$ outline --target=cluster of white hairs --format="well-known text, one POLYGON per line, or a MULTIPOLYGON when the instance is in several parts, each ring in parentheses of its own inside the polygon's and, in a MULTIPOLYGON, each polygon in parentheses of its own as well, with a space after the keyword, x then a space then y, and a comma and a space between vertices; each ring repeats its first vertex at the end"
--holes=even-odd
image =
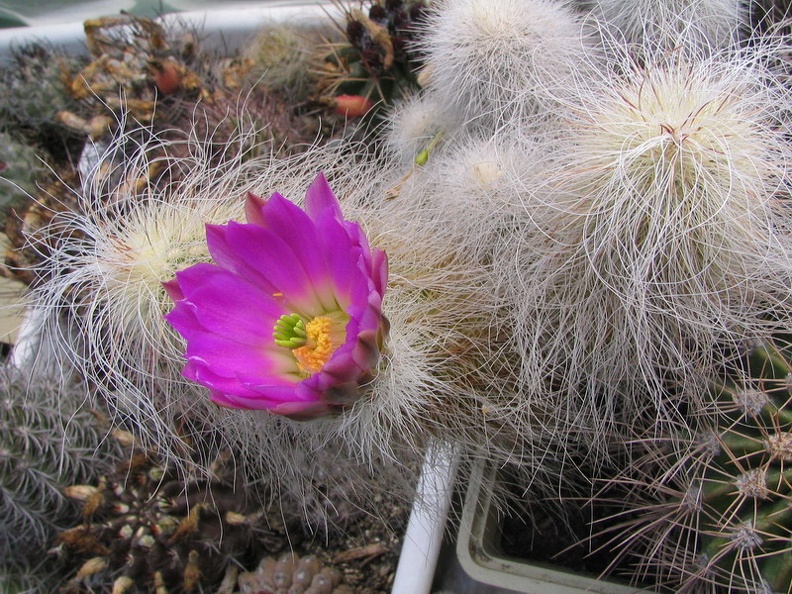
POLYGON ((436 107, 444 113, 439 122, 449 122, 452 127, 480 127, 488 129, 517 126, 535 128, 537 123, 553 116, 559 94, 570 82, 572 76, 596 50, 589 37, 581 34, 580 21, 566 3, 553 0, 502 0, 495 5, 475 0, 437 3, 432 21, 421 47, 428 55, 426 69, 436 107))
MULTIPOLYGON (((379 439, 379 449, 366 449, 367 443, 351 444, 339 438, 339 421, 297 423, 259 411, 228 410, 210 403, 206 390, 181 378, 184 343, 162 317, 173 307, 161 284, 192 263, 209 261, 205 225, 243 219, 247 192, 266 197, 277 191, 299 202, 317 171, 323 171, 332 181, 340 197, 358 192, 375 176, 362 165, 360 169, 347 166, 353 157, 347 148, 332 145, 291 159, 279 159, 255 146, 247 134, 226 145, 220 156, 210 138, 199 138, 189 132, 170 131, 166 142, 146 129, 124 133, 107 151, 87 179, 79 198, 79 209, 59 214, 41 234, 43 243, 53 246, 40 271, 42 281, 30 291, 30 332, 43 338, 42 353, 58 362, 59 379, 70 384, 76 376, 84 381, 92 402, 106 403, 116 422, 128 427, 142 443, 182 462, 187 472, 205 472, 217 447, 232 447, 252 483, 259 483, 261 493, 275 488, 308 502, 316 500, 317 490, 333 490, 333 480, 346 483, 354 476, 361 494, 372 486, 371 468, 408 489, 410 481, 402 479, 420 448, 412 446, 407 454, 394 454, 404 440, 397 430, 391 439, 374 431, 369 439, 379 439), (304 466, 306 452, 315 460, 325 449, 336 453, 326 465, 334 471, 317 483, 317 469, 304 466)), ((406 370, 408 358, 391 380, 400 393, 412 393, 414 373, 406 370)), ((33 362, 35 371, 52 375, 51 361, 33 362)), ((384 395, 374 401, 398 410, 400 403, 384 395)), ((362 505, 372 497, 348 493, 349 499, 362 505)))
POLYGON ((554 237, 547 247, 526 240, 514 272, 532 281, 533 288, 516 287, 526 295, 520 306, 523 336, 529 345, 542 344, 540 368, 557 359, 581 362, 566 372, 597 391, 625 384, 632 414, 643 407, 633 386, 643 383, 662 392, 664 378, 687 386, 691 395, 705 387, 707 371, 719 360, 718 349, 732 350, 789 315, 792 280, 792 242, 785 185, 790 154, 782 112, 789 104, 789 92, 769 74, 759 55, 738 51, 694 61, 675 55, 656 60, 650 69, 623 64, 622 76, 581 81, 579 100, 567 110, 574 135, 559 143, 546 188, 525 205, 527 213, 554 237), (530 320, 538 318, 566 332, 549 334, 530 320))
MULTIPOLYGON (((676 423, 682 399, 688 405, 704 397, 708 378, 730 354, 741 351, 745 341, 763 335, 789 316, 792 281, 792 250, 786 190, 790 153, 786 115, 792 97, 783 77, 771 69, 783 42, 767 38, 745 48, 736 42, 742 19, 736 2, 652 2, 623 2, 617 15, 607 1, 577 13, 563 3, 497 3, 451 0, 437 4, 422 45, 427 54, 427 84, 423 94, 396 110, 387 142, 403 162, 431 146, 424 176, 412 176, 431 208, 446 208, 456 227, 464 228, 459 248, 487 263, 501 307, 498 332, 512 341, 504 347, 517 378, 512 414, 534 432, 537 410, 553 409, 560 440, 591 429, 588 439, 605 451, 609 434, 639 422, 676 423), (579 32, 558 52, 555 38, 545 37, 523 23, 537 21, 536 11, 554 18, 543 30, 579 32), (682 22, 702 34, 693 38, 676 27, 682 22), (468 63, 449 57, 453 47, 468 63), (623 16, 641 19, 640 30, 623 16), (733 14, 729 20, 710 18, 721 13, 733 14), (496 36, 485 32, 501 22, 496 36)), ((407 182, 401 196, 416 190, 407 182)))
POLYGON ((641 423, 680 423, 681 405, 696 406, 714 369, 748 338, 762 337, 791 313, 792 243, 786 205, 790 92, 771 68, 777 47, 771 42, 744 48, 733 42, 742 19, 713 17, 736 12, 736 2, 621 2, 597 2, 588 9, 554 0, 441 0, 433 4, 421 46, 426 56, 426 84, 422 92, 394 108, 379 156, 343 143, 313 147, 296 157, 248 156, 231 142, 222 160, 209 148, 211 140, 185 137, 192 152, 171 158, 155 137, 129 157, 129 137, 120 139, 85 188, 80 212, 55 217, 51 230, 55 247, 30 298, 46 335, 73 369, 148 441, 167 451, 179 424, 191 416, 203 418, 225 442, 241 447, 255 468, 275 468, 286 477, 303 452, 331 447, 357 464, 388 466, 401 477, 432 438, 459 443, 474 454, 523 465, 527 475, 546 482, 571 461, 606 461, 609 435, 641 423), (298 203, 316 172, 325 171, 348 219, 360 221, 373 245, 388 252, 391 274, 383 308, 391 327, 379 374, 368 393, 339 417, 306 424, 275 418, 262 411, 229 411, 212 406, 202 390, 179 377, 182 344, 161 318, 170 305, 160 284, 191 263, 208 259, 203 224, 241 218, 246 192, 267 196, 276 191, 298 203), (163 164, 173 179, 150 181, 150 169, 163 164), (675 27, 681 19, 702 34, 693 40, 675 27), (668 51, 654 33, 665 35, 686 51, 668 51), (125 158, 116 164, 113 151, 123 148, 125 158))
POLYGON ((582 4, 587 5, 600 25, 610 34, 621 42, 657 51, 715 50, 732 47, 738 41, 741 29, 749 25, 748 3, 738 0, 665 0, 661 1, 645 0, 582 0, 582 4))

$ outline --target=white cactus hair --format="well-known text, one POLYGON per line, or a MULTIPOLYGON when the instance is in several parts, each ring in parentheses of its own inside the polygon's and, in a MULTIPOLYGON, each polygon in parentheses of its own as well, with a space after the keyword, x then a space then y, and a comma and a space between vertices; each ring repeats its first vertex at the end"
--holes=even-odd
MULTIPOLYGON (((179 270, 199 261, 209 261, 204 225, 243 219, 246 193, 268 196, 277 191, 299 202, 318 171, 324 171, 342 198, 366 185, 373 178, 348 165, 349 151, 341 146, 318 147, 291 159, 276 159, 269 151, 255 157, 254 131, 222 145, 223 158, 219 158, 211 138, 198 138, 187 133, 180 141, 163 142, 151 135, 130 156, 129 143, 151 131, 125 132, 103 156, 80 199, 80 211, 58 214, 46 232, 56 247, 42 267, 42 280, 30 294, 30 307, 37 312, 36 331, 60 363, 66 383, 75 376, 84 380, 91 399, 107 402, 116 422, 128 426, 143 447, 152 447, 182 465, 184 472, 207 472, 217 447, 231 447, 249 478, 263 493, 273 489, 306 505, 307 516, 325 506, 328 516, 308 518, 314 523, 330 523, 334 503, 325 491, 341 481, 351 502, 375 514, 368 491, 385 482, 390 490, 409 496, 412 475, 405 471, 420 453, 418 443, 397 453, 399 446, 417 439, 415 428, 403 439, 397 429, 388 433, 395 441, 378 440, 381 450, 367 450, 361 445, 342 441, 338 419, 303 424, 259 411, 227 410, 211 403, 205 390, 181 377, 184 344, 162 317, 173 306, 161 286, 179 270), (317 469, 305 465, 306 456, 317 460, 326 447, 336 454, 323 457, 327 465, 321 486, 316 484, 317 469), (163 163, 172 180, 149 180, 149 173, 163 163), (124 152, 119 171, 106 171, 108 164, 116 163, 117 152, 124 152), (187 453, 185 442, 195 450, 187 453)), ((353 428, 348 435, 366 434, 353 428)))
MULTIPOLYGON (((375 208, 365 204, 358 219, 369 222, 374 240, 388 252, 392 271, 389 285, 392 361, 373 389, 383 395, 354 409, 361 415, 382 414, 394 426, 418 423, 421 432, 461 445, 468 455, 479 456, 505 464, 521 464, 524 476, 537 488, 557 485, 565 459, 575 455, 575 440, 586 441, 581 430, 572 436, 571 426, 557 423, 559 402, 543 387, 532 386, 534 394, 523 393, 519 375, 522 352, 515 347, 509 286, 499 275, 501 258, 514 259, 508 240, 521 207, 513 196, 528 193, 542 174, 541 143, 504 133, 492 137, 463 129, 447 135, 430 151, 427 164, 410 168, 405 176, 403 166, 392 173, 392 187, 385 194, 391 197, 375 208), (407 363, 417 366, 410 374, 400 368, 407 363), (390 380, 403 384, 384 387, 390 380), (424 383, 409 385, 417 377, 424 383)), ((363 428, 382 425, 363 423, 363 428)))
MULTIPOLYGON (((176 389, 180 355, 177 337, 162 320, 169 301, 161 285, 179 268, 206 258, 205 223, 226 220, 242 210, 236 202, 219 203, 215 196, 231 193, 234 180, 215 171, 213 178, 206 177, 211 160, 208 154, 181 155, 178 159, 167 158, 168 147, 151 134, 132 155, 128 154, 130 141, 150 131, 129 131, 108 149, 84 182, 84 191, 78 196, 79 210, 58 213, 42 234, 54 248, 41 268, 42 282, 35 286, 30 297, 32 307, 40 313, 41 335, 49 339, 51 352, 69 366, 64 370, 67 376, 76 369, 123 417, 128 415, 147 428, 152 443, 161 444, 166 452, 170 430, 159 414, 171 407, 172 389, 176 389), (151 172, 162 166, 169 177, 182 188, 182 200, 174 202, 169 191, 150 179, 151 172)), ((229 160, 242 160, 242 152, 229 160)))
POLYGON ((403 165, 412 165, 419 153, 428 147, 439 134, 445 134, 446 130, 452 129, 456 126, 444 107, 430 96, 424 95, 414 95, 400 102, 390 113, 388 119, 388 125, 385 138, 388 150, 401 161, 403 165))
POLYGON ((733 46, 738 39, 741 27, 747 25, 748 17, 744 1, 738 0, 591 0, 583 3, 589 6, 592 14, 603 27, 608 30, 610 35, 634 46, 646 48, 652 47, 655 52, 687 47, 694 48, 698 51, 726 49, 733 46))
POLYGON ((341 476, 361 476, 359 489, 362 494, 371 478, 361 478, 371 467, 394 490, 410 488, 410 474, 431 437, 458 441, 478 450, 513 451, 516 438, 504 403, 513 399, 495 327, 499 307, 482 263, 490 259, 492 233, 498 226, 483 189, 499 179, 487 164, 480 172, 475 165, 495 160, 494 167, 516 168, 513 162, 479 142, 471 148, 455 145, 434 169, 416 172, 395 198, 389 193, 405 171, 397 159, 365 163, 356 158, 354 146, 335 142, 286 159, 267 154, 249 157, 247 136, 224 146, 225 158, 218 160, 210 139, 189 137, 168 147, 153 136, 130 155, 127 147, 138 131, 123 136, 111 147, 80 198, 81 210, 57 215, 48 231, 56 247, 43 266, 42 282, 31 293, 32 308, 44 314, 39 332, 72 373, 86 380, 92 395, 108 402, 121 422, 127 421, 142 442, 169 456, 183 457, 181 433, 185 432, 198 450, 204 436, 240 450, 249 474, 265 482, 293 481, 284 488, 310 499, 310 479, 293 467, 308 453, 332 447, 341 476), (317 171, 325 172, 349 219, 359 221, 375 246, 389 253, 391 276, 383 310, 391 325, 379 376, 362 399, 338 418, 309 423, 294 422, 259 411, 224 410, 210 403, 205 390, 181 378, 183 342, 162 318, 171 305, 161 285, 177 271, 198 261, 208 261, 204 224, 242 218, 245 193, 267 196, 276 191, 299 203, 317 171), (454 193, 466 196, 467 205, 445 199, 443 179, 463 177, 454 193), (161 161, 173 175, 172 181, 149 180, 149 172, 161 161), (123 149, 122 171, 104 171, 123 149), (459 211, 475 205, 475 216, 460 220, 459 211), (464 192, 474 182, 483 187, 477 192, 464 192), (489 431, 502 433, 491 441, 489 431))
POLYGON ((717 51, 692 45, 679 52, 658 52, 650 40, 637 57, 632 48, 597 53, 568 3, 549 0, 440 0, 432 10, 426 39, 429 84, 420 96, 405 101, 392 115, 392 125, 377 160, 361 158, 367 151, 337 141, 287 158, 249 152, 255 132, 219 144, 187 134, 181 144, 152 137, 130 155, 131 132, 114 143, 80 197, 81 211, 56 216, 49 230, 54 248, 31 295, 32 308, 44 314, 39 334, 51 340, 55 352, 151 444, 178 457, 177 427, 187 416, 202 420, 222 442, 242 451, 248 468, 265 482, 288 482, 308 500, 311 479, 298 469, 306 453, 333 449, 340 474, 357 477, 364 494, 368 469, 409 490, 409 471, 432 438, 455 442, 473 454, 523 466, 523 472, 546 484, 569 462, 606 460, 612 433, 655 422, 658 430, 683 422, 681 400, 694 411, 722 354, 772 330, 772 320, 792 315, 792 230, 787 208, 791 93, 765 65, 775 48, 717 51), (266 197, 276 191, 299 204, 317 171, 325 172, 347 218, 361 223, 373 246, 388 252, 390 276, 383 309, 391 324, 379 374, 359 400, 337 417, 303 424, 262 412, 220 409, 181 376, 183 343, 162 319, 170 304, 161 285, 178 270, 208 258, 203 225, 242 218, 246 192, 266 197), (148 175, 161 163, 172 180, 148 175), (416 155, 430 147, 426 164, 415 164, 416 155))
MULTIPOLYGON (((598 80, 580 76, 576 99, 565 106, 570 129, 548 157, 551 164, 533 193, 514 197, 525 207, 514 238, 506 240, 517 248, 515 257, 502 259, 504 282, 513 282, 516 334, 525 354, 523 376, 528 386, 550 381, 568 391, 569 400, 583 403, 575 418, 600 426, 603 437, 617 423, 656 414, 658 422, 674 422, 679 413, 667 390, 673 385, 703 386, 723 352, 738 352, 745 338, 766 335, 777 319, 787 319, 792 312, 792 240, 785 183, 791 156, 783 112, 790 107, 791 93, 766 67, 760 50, 732 51, 689 60, 690 53, 668 54, 655 63, 639 66, 625 53, 618 74, 603 72, 598 80)), ((695 400, 695 388, 684 393, 695 400)))
POLYGON ((442 0, 432 7, 421 46, 426 53, 427 87, 439 105, 443 105, 461 124, 484 127, 493 131, 502 127, 537 120, 539 124, 555 107, 553 100, 555 93, 584 61, 583 56, 596 50, 583 33, 583 28, 575 13, 566 3, 552 0, 442 0))
POLYGON ((359 193, 343 204, 348 216, 367 227, 372 242, 388 253, 390 278, 383 311, 390 321, 390 332, 386 347, 386 361, 372 387, 372 397, 359 402, 346 417, 344 431, 360 435, 351 440, 385 451, 387 440, 396 443, 410 434, 413 441, 423 447, 430 436, 465 444, 472 450, 492 445, 486 435, 488 430, 482 411, 506 382, 495 381, 500 346, 493 330, 498 311, 495 293, 490 285, 481 252, 491 248, 488 230, 497 226, 484 199, 485 192, 460 194, 453 185, 455 174, 466 169, 475 158, 458 163, 459 154, 469 149, 460 145, 431 154, 432 167, 405 169, 397 155, 395 164, 378 173, 379 187, 373 196, 359 193))

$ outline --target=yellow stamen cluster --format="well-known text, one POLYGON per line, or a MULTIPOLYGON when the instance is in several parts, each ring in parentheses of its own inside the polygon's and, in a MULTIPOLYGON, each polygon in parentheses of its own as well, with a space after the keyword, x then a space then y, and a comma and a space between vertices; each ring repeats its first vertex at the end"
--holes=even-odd
POLYGON ((318 316, 305 325, 307 340, 306 344, 292 351, 296 359, 301 372, 309 374, 314 374, 321 370, 337 347, 331 339, 332 321, 328 316, 318 316))
POLYGON ((276 323, 273 329, 273 339, 276 345, 289 349, 294 357, 299 371, 302 375, 309 376, 319 372, 327 363, 333 354, 346 340, 346 325, 349 319, 348 315, 341 310, 312 318, 307 322, 298 314, 294 313, 281 316, 276 323))

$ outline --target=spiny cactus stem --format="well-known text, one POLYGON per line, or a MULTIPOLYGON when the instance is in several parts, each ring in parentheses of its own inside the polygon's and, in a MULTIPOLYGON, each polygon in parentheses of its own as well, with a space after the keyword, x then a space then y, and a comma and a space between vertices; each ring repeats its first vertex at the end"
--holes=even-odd
POLYGON ((728 431, 720 434, 719 439, 723 446, 734 455, 742 456, 764 450, 764 445, 762 440, 756 437, 752 437, 740 434, 735 431, 728 431))
POLYGON ((707 480, 702 489, 702 498, 704 502, 711 504, 720 500, 734 491, 734 484, 730 481, 723 481, 707 480))
MULTIPOLYGON (((782 471, 775 471, 767 474, 765 484, 772 488, 776 493, 783 494, 783 487, 786 486, 788 492, 792 493, 792 466, 782 471)), ((790 505, 790 509, 792 509, 792 505, 790 505)))
POLYGON ((766 559, 764 563, 764 576, 776 576, 769 584, 775 592, 781 592, 789 588, 789 584, 792 583, 792 550, 784 553, 772 556, 766 559))
POLYGON ((792 426, 792 408, 788 407, 778 408, 771 400, 771 407, 772 407, 770 411, 774 418, 777 422, 779 426, 786 427, 792 426))
POLYGON ((781 354, 778 348, 772 348, 765 343, 752 351, 749 356, 749 362, 759 368, 758 370, 762 377, 780 380, 785 379, 791 370, 789 361, 781 354))
MULTIPOLYGON (((767 417, 775 419, 780 426, 792 425, 792 408, 788 404, 789 402, 787 392, 777 394, 770 390, 764 389, 767 396, 767 403, 762 411, 761 415, 767 417)), ((714 393, 722 398, 734 399, 741 388, 735 385, 717 384, 712 384, 714 393)))
MULTIPOLYGON (((763 508, 755 515, 755 519, 751 524, 752 531, 761 536, 764 543, 776 533, 779 529, 786 532, 785 528, 792 520, 792 509, 786 498, 763 508)), ((734 548, 735 540, 731 533, 723 535, 722 529, 718 529, 716 533, 705 546, 702 552, 706 557, 712 559, 718 556, 718 552, 734 548)))
MULTIPOLYGON (((714 505, 725 497, 734 493, 736 488, 734 482, 730 481, 715 481, 711 480, 706 482, 703 488, 703 501, 710 505, 714 505)), ((778 471, 768 472, 765 477, 765 484, 776 493, 780 494, 784 485, 792 485, 792 468, 788 468, 782 471, 778 471)))

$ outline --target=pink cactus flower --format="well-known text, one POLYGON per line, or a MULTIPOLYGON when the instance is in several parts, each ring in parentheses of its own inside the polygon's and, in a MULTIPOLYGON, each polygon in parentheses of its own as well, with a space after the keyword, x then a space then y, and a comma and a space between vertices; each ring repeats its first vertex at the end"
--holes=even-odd
POLYGON ((247 223, 230 222, 226 225, 207 225, 207 243, 214 263, 200 263, 181 271, 164 286, 176 305, 164 318, 187 340, 183 376, 209 388, 212 401, 227 407, 265 410, 297 419, 309 419, 330 414, 357 400, 375 375, 388 324, 380 309, 387 282, 387 260, 384 251, 371 248, 359 224, 344 220, 338 200, 321 172, 307 191, 304 210, 277 193, 266 201, 249 193, 246 209, 247 223))

